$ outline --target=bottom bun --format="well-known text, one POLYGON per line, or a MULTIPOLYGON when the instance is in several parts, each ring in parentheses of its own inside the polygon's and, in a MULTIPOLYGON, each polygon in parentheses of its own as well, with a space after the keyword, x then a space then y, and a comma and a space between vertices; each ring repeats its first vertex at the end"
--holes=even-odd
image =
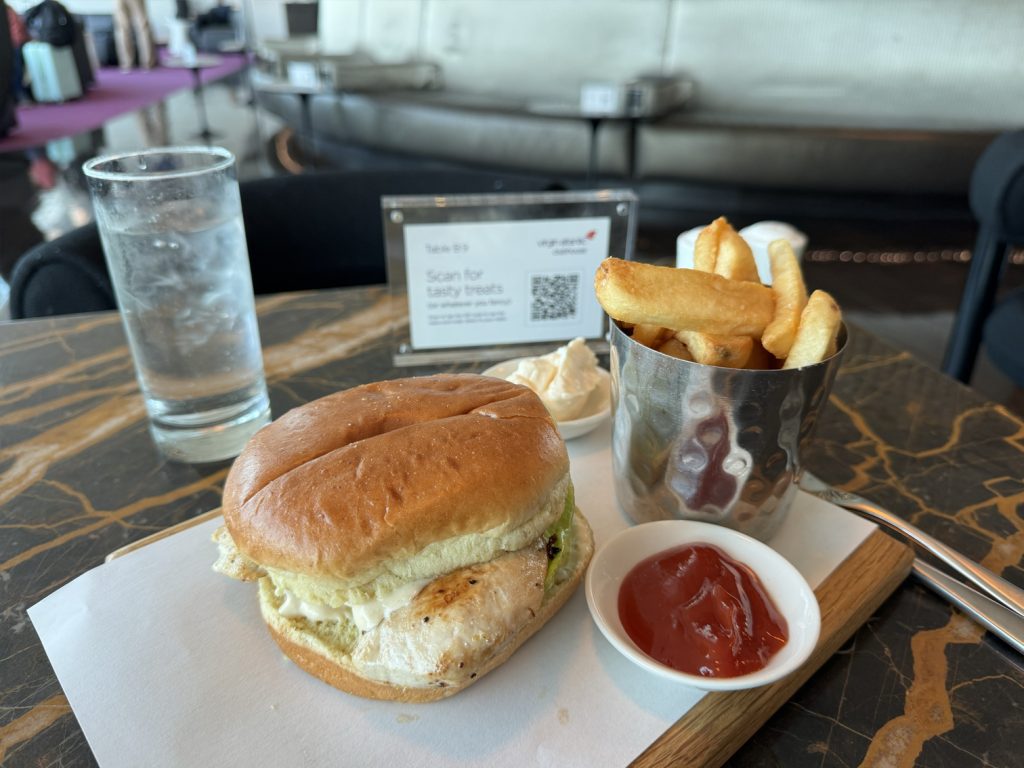
POLYGON ((267 598, 266 589, 260 591, 261 612, 272 636, 285 655, 308 673, 338 689, 365 698, 413 703, 428 702, 448 697, 464 689, 504 662, 560 609, 574 592, 581 580, 593 553, 593 533, 588 523, 577 508, 573 518, 573 554, 574 566, 568 577, 547 594, 539 610, 504 643, 494 649, 494 653, 479 666, 474 677, 461 683, 437 682, 422 686, 406 686, 370 679, 360 674, 347 655, 339 650, 326 651, 323 637, 305 630, 301 624, 282 616, 267 598))

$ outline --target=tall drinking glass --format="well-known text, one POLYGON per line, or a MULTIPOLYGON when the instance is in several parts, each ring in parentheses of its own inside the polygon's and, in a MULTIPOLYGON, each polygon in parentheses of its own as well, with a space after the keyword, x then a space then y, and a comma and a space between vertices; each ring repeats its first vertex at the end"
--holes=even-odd
POLYGON ((236 456, 251 435, 271 420, 234 159, 228 150, 211 147, 156 148, 97 158, 84 163, 99 230, 156 445, 170 458, 193 462, 215 461, 236 456))

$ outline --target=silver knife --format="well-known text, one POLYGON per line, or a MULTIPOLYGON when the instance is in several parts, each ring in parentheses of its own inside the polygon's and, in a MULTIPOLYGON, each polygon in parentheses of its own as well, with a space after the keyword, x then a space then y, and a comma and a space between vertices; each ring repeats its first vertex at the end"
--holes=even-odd
POLYGON ((920 559, 916 559, 913 564, 913 573, 927 586, 1002 639, 1019 652, 1024 655, 1024 620, 1014 612, 956 580, 920 559))
POLYGON ((800 488, 808 493, 895 530, 934 556, 961 575, 979 589, 1019 616, 1024 618, 1024 591, 892 513, 855 494, 843 491, 828 485, 810 473, 805 471, 799 481, 800 488))

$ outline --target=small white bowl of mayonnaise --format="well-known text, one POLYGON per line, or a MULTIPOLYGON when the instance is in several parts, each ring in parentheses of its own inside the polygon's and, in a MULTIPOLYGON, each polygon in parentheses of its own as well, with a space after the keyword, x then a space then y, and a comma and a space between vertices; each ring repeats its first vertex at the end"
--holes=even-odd
POLYGON ((594 355, 583 343, 581 338, 547 355, 512 359, 499 363, 484 370, 481 374, 513 381, 529 387, 537 394, 551 413, 563 439, 568 440, 589 433, 609 418, 611 410, 611 390, 610 373, 598 366, 594 355))

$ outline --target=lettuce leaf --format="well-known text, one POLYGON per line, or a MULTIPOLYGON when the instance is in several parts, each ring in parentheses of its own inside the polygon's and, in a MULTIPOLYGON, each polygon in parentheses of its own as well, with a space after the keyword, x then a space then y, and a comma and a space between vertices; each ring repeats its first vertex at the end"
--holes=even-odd
POLYGON ((549 591, 554 584, 557 572, 568 559, 571 554, 572 542, 571 535, 575 505, 574 498, 574 490, 570 482, 562 513, 545 533, 545 541, 548 559, 549 560, 545 579, 545 591, 549 591))

